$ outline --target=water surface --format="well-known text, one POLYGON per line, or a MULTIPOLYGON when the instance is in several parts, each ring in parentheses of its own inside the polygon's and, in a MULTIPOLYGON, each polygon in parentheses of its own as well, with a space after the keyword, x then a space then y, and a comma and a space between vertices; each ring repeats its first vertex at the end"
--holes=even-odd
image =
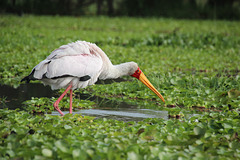
MULTIPOLYGON (((93 116, 97 118, 107 118, 120 120, 127 121, 137 121, 142 120, 146 118, 159 118, 168 119, 168 111, 161 111, 149 109, 142 109, 142 107, 124 102, 111 100, 104 98, 89 95, 85 94, 80 94, 81 99, 88 99, 95 102, 97 107, 96 109, 88 109, 78 110, 72 113, 75 114, 80 114, 84 115, 93 116)), ((39 83, 30 83, 28 84, 22 84, 16 89, 6 85, 0 85, 0 98, 5 99, 5 102, 0 104, 0 108, 5 108, 14 109, 18 108, 22 109, 22 102, 29 100, 33 97, 48 97, 50 98, 56 96, 56 91, 52 91, 49 86, 45 86, 39 83)), ((51 115, 60 115, 55 110, 51 115)), ((63 112, 66 114, 69 112, 65 111, 63 112)))

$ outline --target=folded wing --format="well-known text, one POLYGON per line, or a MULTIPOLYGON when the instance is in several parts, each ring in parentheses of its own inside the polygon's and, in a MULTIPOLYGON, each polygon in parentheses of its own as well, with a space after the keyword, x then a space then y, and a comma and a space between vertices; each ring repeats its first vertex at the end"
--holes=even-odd
POLYGON ((103 62, 101 57, 95 50, 90 47, 87 42, 78 42, 74 43, 71 43, 67 45, 62 46, 54 51, 44 60, 34 67, 30 75, 32 75, 32 79, 36 79, 41 80, 46 84, 52 86, 52 89, 65 88, 70 82, 74 83, 72 88, 81 88, 94 84, 97 80, 102 70, 103 62))

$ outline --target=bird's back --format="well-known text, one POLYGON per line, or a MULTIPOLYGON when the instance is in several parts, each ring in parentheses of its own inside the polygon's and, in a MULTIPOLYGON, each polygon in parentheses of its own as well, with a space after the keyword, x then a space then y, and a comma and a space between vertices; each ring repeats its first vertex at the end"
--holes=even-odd
POLYGON ((90 55, 94 53, 94 50, 92 49, 92 45, 96 45, 89 42, 83 41, 75 41, 77 42, 73 42, 66 45, 63 45, 53 51, 46 59, 61 58, 59 57, 68 56, 75 56, 81 54, 86 54, 90 55))

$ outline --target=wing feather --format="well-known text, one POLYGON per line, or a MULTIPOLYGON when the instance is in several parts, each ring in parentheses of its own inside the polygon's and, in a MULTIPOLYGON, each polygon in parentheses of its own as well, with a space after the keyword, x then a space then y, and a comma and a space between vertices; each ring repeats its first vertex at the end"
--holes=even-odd
POLYGON ((104 69, 103 58, 102 53, 99 53, 98 47, 91 43, 83 41, 78 41, 73 43, 69 43, 68 45, 64 45, 55 50, 44 60, 34 67, 32 71, 33 75, 33 78, 37 79, 42 80, 44 84, 51 85, 52 89, 65 88, 72 80, 74 87, 72 88, 83 88, 96 82, 99 76, 104 69), (79 80, 84 76, 88 76, 91 78, 84 81, 79 80))
POLYGON ((47 68, 48 64, 52 61, 46 59, 42 61, 38 64, 38 65, 33 68, 34 72, 33 74, 34 78, 38 79, 42 79, 44 74, 47 72, 47 68))
POLYGON ((69 56, 65 56, 57 59, 53 59, 48 65, 47 68, 46 77, 48 78, 59 77, 65 75, 70 75, 74 77, 79 77, 79 78, 87 75, 91 77, 93 77, 101 71, 102 66, 103 62, 102 62, 101 58, 97 57, 88 56, 80 54, 81 55, 69 56))

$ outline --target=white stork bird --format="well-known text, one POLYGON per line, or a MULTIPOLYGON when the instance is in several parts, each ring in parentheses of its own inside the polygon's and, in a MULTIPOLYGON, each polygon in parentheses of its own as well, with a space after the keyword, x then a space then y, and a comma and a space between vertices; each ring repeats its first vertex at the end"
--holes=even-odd
POLYGON ((76 41, 62 46, 51 53, 48 57, 33 68, 30 74, 20 81, 40 80, 46 85, 50 85, 53 90, 63 88, 67 88, 63 93, 53 105, 56 110, 63 116, 63 112, 59 109, 58 105, 61 100, 66 94, 70 89, 70 106, 69 113, 72 113, 72 93, 74 89, 87 87, 88 85, 92 85, 99 79, 115 79, 122 76, 129 75, 137 78, 148 87, 165 103, 164 99, 162 96, 154 87, 148 80, 135 62, 128 62, 117 65, 113 65, 105 53, 95 44, 83 41, 76 41))

